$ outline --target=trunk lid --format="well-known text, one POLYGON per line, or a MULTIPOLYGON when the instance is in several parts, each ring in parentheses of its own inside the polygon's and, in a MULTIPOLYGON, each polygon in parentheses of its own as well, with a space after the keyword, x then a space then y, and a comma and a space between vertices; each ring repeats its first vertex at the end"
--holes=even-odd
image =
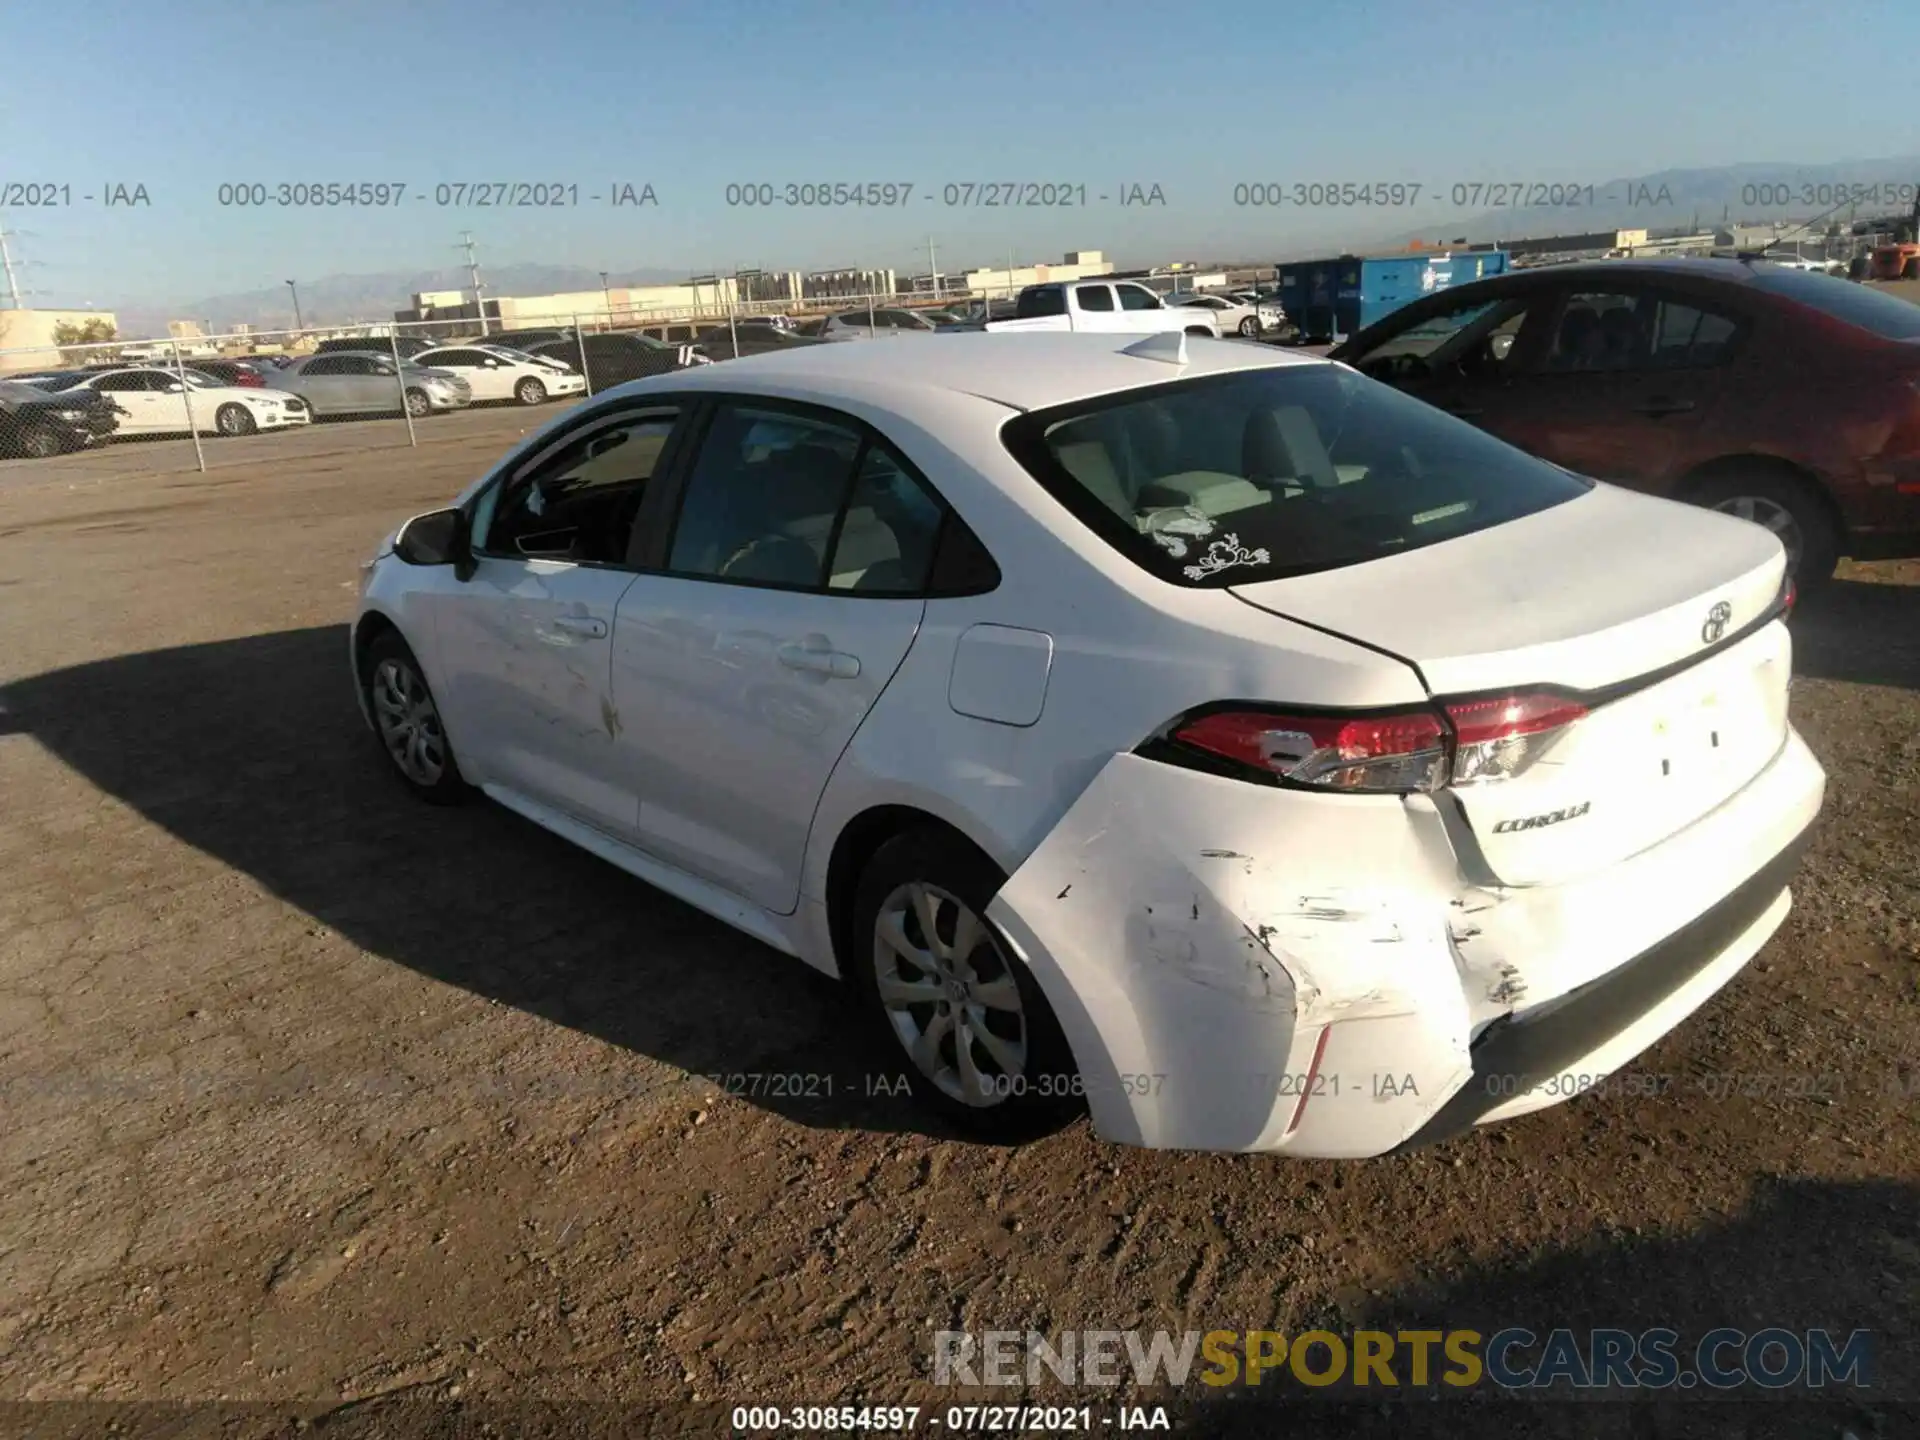
POLYGON ((1583 497, 1515 521, 1423 549, 1318 574, 1232 587, 1243 602, 1382 649, 1414 666, 1438 699, 1546 691, 1571 695, 1589 712, 1533 744, 1538 758, 1514 776, 1452 786, 1448 792, 1497 878, 1510 885, 1555 883, 1605 867, 1657 844, 1722 803, 1762 769, 1785 743, 1791 646, 1784 624, 1754 626, 1776 606, 1784 576, 1785 554, 1769 531, 1726 516, 1601 485, 1583 497))

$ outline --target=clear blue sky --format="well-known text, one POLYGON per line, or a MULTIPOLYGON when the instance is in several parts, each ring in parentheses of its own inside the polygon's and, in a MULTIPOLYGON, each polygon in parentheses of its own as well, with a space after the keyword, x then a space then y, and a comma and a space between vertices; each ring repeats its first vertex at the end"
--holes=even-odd
POLYGON ((923 269, 931 233, 943 267, 1097 247, 1131 262, 1223 251, 1260 256, 1287 240, 1342 233, 1342 214, 1236 210, 1236 181, 1528 179, 1588 183, 1663 169, 1762 160, 1791 164, 1920 152, 1912 68, 1920 47, 1920 5, 1862 7, 1783 0, 1626 0, 1580 6, 1534 0, 1325 0, 1309 6, 1247 0, 926 3, 910 0, 505 3, 501 0, 96 0, 15 0, 0 6, 0 182, 68 182, 77 198, 114 181, 147 186, 150 207, 9 210, 36 305, 178 301, 342 272, 424 269, 454 262, 461 230, 474 230, 484 264, 533 261, 615 269, 854 264, 923 269), (1059 181, 1114 195, 1123 184, 1161 185, 1165 208, 955 209, 922 198, 952 181, 1059 181), (404 181, 428 200, 382 211, 220 209, 222 181, 404 181), (729 181, 913 181, 907 210, 752 211, 724 203, 729 181), (464 211, 431 204, 435 184, 495 180, 577 182, 583 204, 558 211, 464 211), (613 209, 585 200, 615 180, 654 185, 659 208, 613 209))

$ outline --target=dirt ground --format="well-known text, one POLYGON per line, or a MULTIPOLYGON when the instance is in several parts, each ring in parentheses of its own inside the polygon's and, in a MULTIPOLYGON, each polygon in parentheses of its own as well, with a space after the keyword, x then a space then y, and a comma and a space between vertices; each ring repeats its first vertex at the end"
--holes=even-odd
POLYGON ((1920 565, 1856 567, 1796 619, 1795 719, 1831 772, 1830 800, 1786 926, 1742 977, 1636 1067, 1676 1078, 1660 1097, 1595 1096, 1428 1151, 1352 1165, 1147 1153, 1098 1144, 1083 1124, 1023 1149, 991 1149, 938 1133, 872 1081, 899 1068, 853 1039, 837 987, 494 807, 425 808, 385 776, 348 690, 345 635, 358 563, 393 522, 453 494, 528 423, 500 411, 431 421, 414 451, 342 426, 245 442, 204 478, 172 443, 0 468, 0 1403, 0 1423, 4 1433, 229 1433, 529 1433, 726 1433, 731 1405, 854 1401, 946 1407, 957 1395, 931 1384, 932 1331, 1620 1326, 1870 1329, 1877 1336, 1876 1388, 1800 1399, 1587 1404, 1469 1399, 1353 1409, 1259 1394, 1074 1392, 1075 1404, 1165 1403, 1186 1433, 1920 1436, 1920 719, 1920 565), (722 1095, 715 1072, 825 1076, 810 1100, 722 1095))

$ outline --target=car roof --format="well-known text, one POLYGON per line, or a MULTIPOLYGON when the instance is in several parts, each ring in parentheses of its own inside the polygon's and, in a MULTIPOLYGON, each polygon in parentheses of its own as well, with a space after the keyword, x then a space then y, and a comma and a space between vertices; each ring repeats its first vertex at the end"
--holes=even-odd
POLYGON ((836 399, 861 398, 892 408, 911 409, 916 396, 928 401, 943 393, 972 395, 1017 410, 1036 410, 1102 395, 1206 374, 1331 363, 1321 358, 1233 340, 1187 337, 1187 365, 1123 353, 1147 337, 1135 334, 969 332, 941 335, 918 341, 875 341, 863 344, 809 347, 796 352, 768 352, 631 383, 636 393, 663 388, 753 392, 832 404, 836 399))

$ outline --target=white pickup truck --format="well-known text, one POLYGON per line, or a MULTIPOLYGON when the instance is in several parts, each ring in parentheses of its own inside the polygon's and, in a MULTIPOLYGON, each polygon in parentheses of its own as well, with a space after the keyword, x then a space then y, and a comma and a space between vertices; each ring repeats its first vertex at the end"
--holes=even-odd
POLYGON ((1122 280, 1078 280, 1027 286, 1019 293, 1015 318, 988 321, 979 327, 991 332, 1046 331, 1146 334, 1169 332, 1218 337, 1220 328, 1209 312, 1166 306, 1155 292, 1140 284, 1122 280))

